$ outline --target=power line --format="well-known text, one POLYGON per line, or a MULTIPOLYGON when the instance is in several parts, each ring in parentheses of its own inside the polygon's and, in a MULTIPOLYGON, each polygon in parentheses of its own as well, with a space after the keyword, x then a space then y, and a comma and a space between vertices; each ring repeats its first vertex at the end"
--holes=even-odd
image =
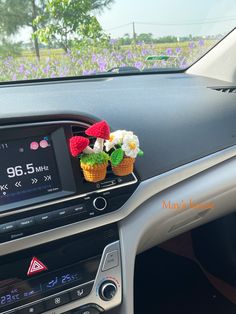
POLYGON ((104 31, 108 31, 117 29, 132 25, 134 23, 126 23, 128 24, 123 24, 118 26, 107 29, 104 31))
POLYGON ((202 25, 211 24, 222 23, 232 21, 236 21, 236 16, 229 16, 231 17, 224 18, 220 17, 212 18, 204 20, 200 20, 192 22, 183 22, 179 23, 175 22, 166 23, 150 22, 139 22, 141 21, 132 22, 116 26, 105 30, 105 31, 109 31, 118 29, 123 28, 129 26, 133 26, 134 24, 141 25, 160 26, 177 26, 196 25, 202 25))
POLYGON ((207 21, 201 22, 193 22, 175 23, 159 23, 141 22, 134 22, 139 25, 143 25, 164 26, 177 26, 194 25, 200 25, 213 24, 225 22, 234 21, 236 20, 236 17, 234 17, 234 18, 218 20, 207 21))

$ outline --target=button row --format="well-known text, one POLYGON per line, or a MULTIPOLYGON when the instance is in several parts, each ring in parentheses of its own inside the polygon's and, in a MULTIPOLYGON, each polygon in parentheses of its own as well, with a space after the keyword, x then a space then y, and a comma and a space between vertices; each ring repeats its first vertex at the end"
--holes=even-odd
POLYGON ((89 295, 92 289, 93 285, 93 283, 89 283, 79 287, 73 289, 68 292, 59 294, 46 300, 26 307, 14 313, 21 314, 39 314, 44 312, 66 304, 73 301, 78 300, 89 295))
POLYGON ((58 219, 71 216, 73 215, 85 213, 86 212, 86 208, 84 204, 79 205, 46 213, 32 217, 25 218, 17 221, 4 224, 0 225, 0 234, 11 232, 17 230, 23 229, 37 225, 41 225, 45 223, 49 223, 54 222, 55 219, 58 219))

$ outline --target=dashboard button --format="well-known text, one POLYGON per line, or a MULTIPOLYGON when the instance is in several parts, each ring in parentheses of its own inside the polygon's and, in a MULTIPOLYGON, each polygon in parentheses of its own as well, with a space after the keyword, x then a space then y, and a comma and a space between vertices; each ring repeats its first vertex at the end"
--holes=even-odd
POLYGON ((94 199, 93 204, 94 208, 99 211, 101 211, 105 210, 107 206, 107 202, 105 198, 103 197, 98 197, 94 199))
POLYGON ((77 300, 87 296, 88 295, 89 295, 92 289, 93 285, 93 283, 88 283, 90 284, 87 284, 72 290, 71 292, 70 290, 70 296, 72 300, 77 300))
POLYGON ((71 215, 69 208, 63 208, 65 209, 61 209, 54 212, 55 214, 55 219, 66 217, 70 215, 71 215))
POLYGON ((22 228, 31 227, 35 225, 35 221, 34 217, 28 217, 30 218, 25 218, 21 220, 17 221, 16 220, 16 225, 17 229, 20 228, 22 228))
POLYGON ((85 306, 87 307, 79 308, 73 311, 73 314, 97 314, 102 313, 99 310, 94 307, 90 306, 85 306))
POLYGON ((45 304, 46 310, 54 309, 52 308, 58 307, 67 303, 70 302, 69 294, 67 293, 63 293, 65 294, 61 294, 51 298, 45 301, 45 304))
POLYGON ((16 222, 13 222, 9 223, 5 223, 7 224, 0 225, 0 233, 5 233, 10 232, 16 230, 17 226, 16 222))
POLYGON ((6 234, 5 242, 8 241, 14 240, 20 238, 21 238, 28 235, 32 234, 32 230, 30 228, 28 229, 17 230, 10 232, 12 233, 6 234))
POLYGON ((45 309, 43 303, 37 303, 22 309, 18 311, 18 314, 38 314, 43 313, 45 309))
POLYGON ((117 267, 119 263, 118 252, 117 250, 110 252, 106 254, 106 255, 102 269, 102 271, 104 271, 117 267))
POLYGON ((115 296, 117 292, 117 287, 114 283, 110 281, 105 281, 101 286, 99 290, 99 294, 102 300, 107 301, 111 301, 115 296))
POLYGON ((48 223, 52 222, 54 220, 55 216, 54 212, 50 212, 48 213, 47 213, 35 216, 35 220, 37 224, 41 224, 48 223))
POLYGON ((81 214, 87 212, 85 204, 79 204, 70 208, 70 212, 72 215, 77 214, 81 214))
POLYGON ((111 181, 106 181, 101 183, 100 185, 102 188, 109 187, 115 185, 116 185, 116 180, 109 180, 111 181))

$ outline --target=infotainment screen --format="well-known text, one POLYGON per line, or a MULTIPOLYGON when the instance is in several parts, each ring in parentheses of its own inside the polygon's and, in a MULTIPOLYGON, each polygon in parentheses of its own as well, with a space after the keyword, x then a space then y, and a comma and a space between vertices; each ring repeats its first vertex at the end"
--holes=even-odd
POLYGON ((61 185, 52 140, 50 135, 43 136, 30 137, 14 140, 4 142, 0 142, 0 205, 3 205, 44 195, 56 192, 61 191, 61 185))

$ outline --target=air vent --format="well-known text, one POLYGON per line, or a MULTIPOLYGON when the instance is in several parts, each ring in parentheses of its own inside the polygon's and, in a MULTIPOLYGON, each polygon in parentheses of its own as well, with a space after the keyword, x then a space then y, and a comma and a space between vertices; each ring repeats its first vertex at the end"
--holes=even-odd
POLYGON ((85 131, 88 127, 84 125, 85 126, 81 125, 72 125, 71 128, 72 132, 72 136, 83 136, 89 138, 90 142, 90 146, 93 146, 94 142, 95 142, 96 138, 90 137, 85 134, 85 131))
POLYGON ((235 86, 232 86, 228 87, 209 87, 212 89, 220 92, 227 93, 236 93, 236 88, 235 86))
POLYGON ((74 136, 85 136, 85 132, 86 128, 85 126, 77 125, 72 125, 71 128, 73 137, 74 136))

